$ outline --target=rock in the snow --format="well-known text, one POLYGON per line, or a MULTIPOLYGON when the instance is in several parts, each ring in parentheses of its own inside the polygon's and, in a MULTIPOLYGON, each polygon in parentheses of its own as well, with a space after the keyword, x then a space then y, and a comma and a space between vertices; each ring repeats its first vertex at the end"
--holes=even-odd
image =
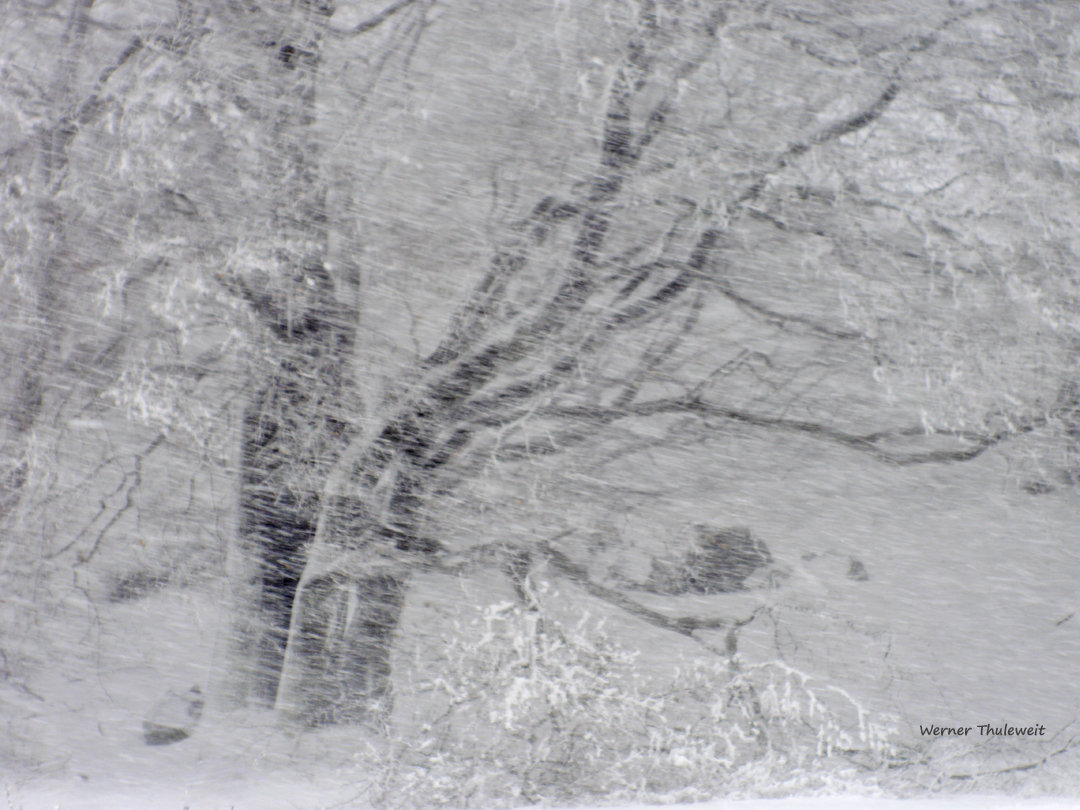
POLYGON ((867 581, 870 579, 869 574, 864 564, 859 560, 855 558, 851 558, 850 566, 846 577, 858 581, 867 581))
POLYGON ((763 542, 755 538, 748 527, 717 528, 700 525, 695 526, 696 541, 681 561, 671 563, 653 560, 649 579, 643 588, 652 592, 668 595, 680 595, 691 591, 704 594, 726 593, 746 590, 745 580, 757 570, 773 562, 772 556, 763 542))
POLYGON ((108 596, 108 600, 113 603, 119 603, 133 601, 146 597, 152 593, 165 587, 168 583, 169 578, 167 574, 156 575, 145 571, 135 571, 124 576, 117 581, 108 596))
POLYGON ((182 741, 192 734, 201 717, 204 705, 204 700, 199 686, 195 686, 187 692, 181 694, 171 690, 153 706, 143 723, 144 738, 147 745, 164 745, 182 741))
POLYGON ((773 562, 772 556, 763 542, 755 537, 747 527, 717 528, 699 525, 695 527, 697 532, 697 542, 687 561, 690 572, 689 585, 692 590, 702 593, 715 593, 739 591, 745 588, 744 582, 755 570, 773 562))

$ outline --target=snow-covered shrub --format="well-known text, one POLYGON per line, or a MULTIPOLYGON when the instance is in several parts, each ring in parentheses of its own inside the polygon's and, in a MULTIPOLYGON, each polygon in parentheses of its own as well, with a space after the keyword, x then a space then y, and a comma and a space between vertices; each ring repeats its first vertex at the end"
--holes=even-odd
POLYGON ((780 662, 750 665, 735 659, 702 659, 680 672, 662 698, 662 723, 651 730, 650 749, 643 762, 655 776, 641 798, 695 800, 717 796, 742 797, 861 791, 868 789, 860 775, 879 768, 894 757, 892 717, 872 719, 853 697, 839 687, 813 683, 811 677, 780 662))
POLYGON ((415 688, 435 705, 419 739, 408 740, 393 765, 392 806, 509 806, 535 802, 564 803, 603 798, 609 800, 694 801, 722 795, 784 795, 859 789, 860 773, 878 767, 890 754, 891 728, 871 720, 853 698, 833 686, 811 686, 809 676, 782 664, 745 665, 737 659, 708 658, 685 667, 660 689, 635 669, 635 654, 619 646, 586 616, 575 626, 562 626, 541 606, 531 611, 507 602, 489 607, 477 625, 455 639, 439 676, 415 688))

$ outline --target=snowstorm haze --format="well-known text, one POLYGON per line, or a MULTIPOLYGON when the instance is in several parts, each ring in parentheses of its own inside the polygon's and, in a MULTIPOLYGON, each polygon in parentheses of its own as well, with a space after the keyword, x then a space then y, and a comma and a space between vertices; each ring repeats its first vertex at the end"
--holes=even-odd
POLYGON ((865 799, 870 807, 995 807, 1020 800, 1056 809, 1080 797, 1080 614, 1080 196, 1080 9, 1074 2, 601 0, 11 0, 0 11, 0 767, 11 808, 490 808, 743 802, 745 810, 865 799))

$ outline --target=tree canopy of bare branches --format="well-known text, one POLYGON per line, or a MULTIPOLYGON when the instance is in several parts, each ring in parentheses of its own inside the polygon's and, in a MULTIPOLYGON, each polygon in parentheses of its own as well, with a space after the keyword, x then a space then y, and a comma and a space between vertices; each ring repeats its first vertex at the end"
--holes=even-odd
MULTIPOLYGON (((2 100, 4 365, 3 512, 27 532, 59 485, 79 490, 41 459, 69 439, 73 420, 109 413, 152 429, 140 446, 98 460, 126 471, 92 531, 70 530, 35 546, 38 558, 84 565, 133 512, 145 459, 165 443, 239 480, 231 554, 238 566, 237 689, 306 724, 363 721, 388 697, 393 639, 412 575, 463 551, 440 533, 440 515, 467 497, 467 483, 494 466, 526 479, 531 465, 583 454, 613 458, 649 443, 679 442, 689 421, 708 433, 743 425, 843 447, 889 465, 963 463, 1030 434, 1046 437, 1041 465, 1066 486, 1078 470, 1076 176, 1080 162, 1076 9, 1069 3, 892 2, 728 3, 687 0, 475 4, 418 0, 378 3, 149 2, 130 7, 83 0, 62 4, 11 3, 3 14, 2 100)), ((574 562, 522 535, 506 544, 581 576, 574 562)))

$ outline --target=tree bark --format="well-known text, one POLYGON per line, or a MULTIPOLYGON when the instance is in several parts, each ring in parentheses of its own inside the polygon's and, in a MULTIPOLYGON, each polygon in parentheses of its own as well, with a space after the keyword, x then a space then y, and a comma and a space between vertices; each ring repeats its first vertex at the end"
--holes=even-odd
POLYGON ((318 139, 314 134, 320 53, 332 8, 327 4, 306 1, 294 5, 291 13, 265 18, 266 41, 257 42, 269 66, 266 73, 272 131, 271 146, 265 157, 274 203, 268 232, 274 234, 273 263, 261 281, 232 280, 234 291, 246 299, 262 323, 273 360, 242 418, 239 556, 248 559, 241 592, 254 598, 233 630, 238 642, 232 656, 247 683, 246 697, 267 707, 275 704, 295 594, 307 549, 314 535, 324 475, 343 439, 349 415, 343 403, 355 313, 341 303, 327 266, 328 234, 324 183, 319 162, 318 139))

